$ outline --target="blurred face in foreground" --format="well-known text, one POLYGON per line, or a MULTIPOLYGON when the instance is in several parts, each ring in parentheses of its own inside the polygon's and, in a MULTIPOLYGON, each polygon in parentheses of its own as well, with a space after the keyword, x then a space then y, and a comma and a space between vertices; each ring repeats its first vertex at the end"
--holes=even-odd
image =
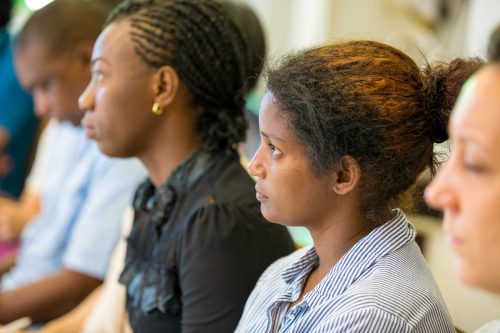
POLYGON ((431 206, 444 211, 444 228, 450 244, 457 255, 455 265, 461 280, 467 284, 495 292, 500 294, 500 129, 500 69, 496 67, 489 67, 482 70, 466 83, 452 114, 449 129, 452 152, 450 158, 426 190, 425 199, 431 206))

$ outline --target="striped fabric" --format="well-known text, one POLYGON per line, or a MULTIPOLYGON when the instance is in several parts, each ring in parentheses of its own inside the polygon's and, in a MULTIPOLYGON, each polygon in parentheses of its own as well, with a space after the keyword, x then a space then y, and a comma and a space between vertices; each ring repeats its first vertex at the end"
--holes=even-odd
POLYGON ((314 248, 305 248, 275 262, 262 275, 248 300, 236 332, 288 332, 304 333, 309 332, 321 333, 326 332, 405 332, 440 333, 455 332, 451 319, 439 291, 415 241, 415 230, 400 210, 396 210, 393 219, 375 229, 352 247, 313 290, 306 294, 302 301, 289 310, 289 304, 299 299, 303 284, 311 270, 317 266, 319 260, 314 248))

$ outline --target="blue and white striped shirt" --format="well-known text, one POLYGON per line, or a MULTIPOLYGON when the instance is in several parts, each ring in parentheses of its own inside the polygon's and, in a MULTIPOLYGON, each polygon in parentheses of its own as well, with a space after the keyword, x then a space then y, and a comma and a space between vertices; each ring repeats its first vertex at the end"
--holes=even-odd
POLYGON ((275 262, 262 275, 247 302, 236 332, 291 332, 301 333, 310 332, 378 332, 382 333, 403 332, 442 333, 455 332, 450 315, 415 240, 415 230, 400 210, 396 210, 396 216, 388 222, 378 227, 354 245, 339 261, 314 289, 305 295, 301 302, 289 309, 290 304, 297 300, 302 292, 302 288, 310 272, 317 266, 319 259, 314 248, 305 248, 275 262))

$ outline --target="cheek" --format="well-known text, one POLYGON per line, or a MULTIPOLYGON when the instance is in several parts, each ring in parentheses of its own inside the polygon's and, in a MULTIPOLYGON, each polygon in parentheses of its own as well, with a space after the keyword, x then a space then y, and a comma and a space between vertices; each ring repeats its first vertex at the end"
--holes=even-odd
POLYGON ((290 170, 286 170, 279 172, 281 170, 276 170, 277 172, 272 169, 270 180, 273 180, 270 183, 271 189, 276 197, 276 199, 280 201, 282 205, 293 206, 300 198, 302 192, 303 184, 303 178, 300 172, 296 170, 292 169, 290 170))
POLYGON ((126 123, 127 118, 123 107, 126 103, 122 103, 123 99, 112 90, 103 86, 95 88, 95 112, 94 114, 95 124, 98 129, 109 131, 118 130, 123 127, 122 121, 126 123))
POLYGON ((464 231, 484 242, 500 239, 500 189, 500 182, 486 184, 479 186, 471 186, 467 188, 470 190, 464 192, 461 198, 461 211, 463 215, 464 224, 467 230, 464 231), (478 189, 471 192, 472 188, 478 189))
POLYGON ((294 225, 296 224, 301 225, 312 215, 318 204, 324 197, 319 195, 321 185, 309 175, 305 174, 299 170, 291 170, 287 173, 278 175, 272 185, 272 198, 270 207, 272 208, 276 215, 275 219, 285 224, 294 225))
POLYGON ((469 284, 481 287, 486 283, 484 282, 493 278, 496 281, 500 281, 500 256, 497 255, 500 253, 500 210, 497 206, 489 207, 491 204, 484 200, 482 205, 473 206, 471 201, 469 209, 470 214, 463 216, 464 220, 461 230, 464 236, 464 246, 458 255, 457 262, 457 269, 462 280, 469 284))
POLYGON ((68 98, 68 95, 64 93, 64 89, 63 89, 58 85, 52 85, 45 93, 45 99, 48 103, 49 104, 56 109, 66 109, 66 110, 71 107, 71 100, 72 99, 68 98))
POLYGON ((497 254, 500 249, 498 246, 489 247, 476 243, 473 249, 473 244, 465 251, 455 258, 455 267, 459 277, 462 282, 471 286, 488 289, 492 288, 492 284, 496 284, 496 288, 500 287, 500 261, 497 254))

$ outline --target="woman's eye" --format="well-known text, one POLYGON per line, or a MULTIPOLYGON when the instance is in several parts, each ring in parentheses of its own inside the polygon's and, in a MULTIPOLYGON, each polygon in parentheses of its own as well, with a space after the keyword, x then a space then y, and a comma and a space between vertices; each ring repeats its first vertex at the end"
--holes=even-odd
POLYGON ((104 74, 100 71, 96 70, 94 71, 93 71, 92 75, 92 79, 97 82, 102 80, 104 78, 104 74))
POLYGON ((272 158, 273 157, 276 157, 280 155, 281 155, 282 152, 275 146, 273 144, 269 143, 268 146, 271 153, 272 158))
POLYGON ((463 165, 466 170, 470 172, 478 174, 481 173, 485 172, 487 169, 487 168, 480 165, 469 162, 464 162, 463 165))

